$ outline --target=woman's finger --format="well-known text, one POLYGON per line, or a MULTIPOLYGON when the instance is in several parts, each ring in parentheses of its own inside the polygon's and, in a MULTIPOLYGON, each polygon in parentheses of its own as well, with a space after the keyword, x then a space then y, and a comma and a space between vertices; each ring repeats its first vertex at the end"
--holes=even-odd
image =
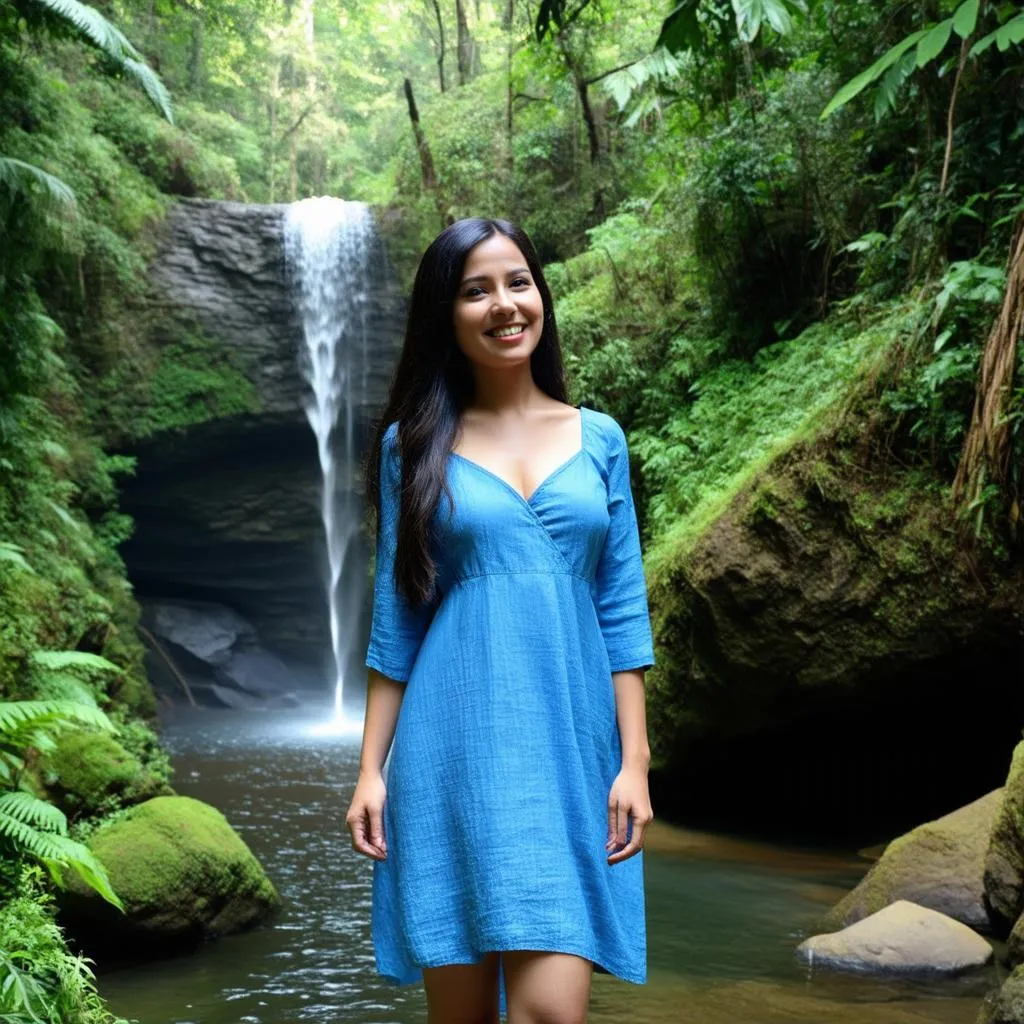
POLYGON ((370 841, 375 848, 383 854, 386 850, 383 823, 383 817, 382 808, 369 808, 370 834, 370 841))

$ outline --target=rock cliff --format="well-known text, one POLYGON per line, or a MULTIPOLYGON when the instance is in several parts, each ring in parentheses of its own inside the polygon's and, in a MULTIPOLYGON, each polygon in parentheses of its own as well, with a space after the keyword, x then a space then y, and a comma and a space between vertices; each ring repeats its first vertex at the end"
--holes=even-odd
MULTIPOLYGON (((323 664, 330 647, 324 583, 324 544, 319 506, 320 472, 315 441, 302 408, 307 391, 299 366, 303 330, 291 294, 280 234, 286 204, 260 205, 191 199, 180 201, 169 213, 150 272, 155 347, 182 329, 202 337, 216 355, 227 357, 252 386, 256 401, 226 417, 198 406, 190 411, 188 426, 160 431, 125 449, 138 457, 137 473, 123 483, 121 507, 137 521, 134 535, 122 548, 129 574, 143 604, 160 599, 211 601, 239 611, 255 628, 261 642, 273 651, 314 666, 323 664)), ((405 307, 380 245, 364 281, 353 283, 370 291, 365 372, 349 384, 353 461, 364 449, 367 431, 383 400, 401 340, 405 307)), ((356 544, 346 567, 347 578, 363 584, 371 545, 362 537, 356 544)), ((358 488, 358 476, 341 471, 339 490, 358 488)))

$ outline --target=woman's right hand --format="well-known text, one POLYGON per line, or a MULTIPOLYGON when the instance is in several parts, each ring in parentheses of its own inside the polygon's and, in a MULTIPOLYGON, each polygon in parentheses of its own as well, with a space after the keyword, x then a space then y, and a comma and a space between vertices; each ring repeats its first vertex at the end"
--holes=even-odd
POLYGON ((383 825, 383 809, 386 797, 386 787, 381 772, 360 774, 346 817, 346 822, 351 834, 353 848, 358 852, 379 860, 385 859, 387 851, 383 825))

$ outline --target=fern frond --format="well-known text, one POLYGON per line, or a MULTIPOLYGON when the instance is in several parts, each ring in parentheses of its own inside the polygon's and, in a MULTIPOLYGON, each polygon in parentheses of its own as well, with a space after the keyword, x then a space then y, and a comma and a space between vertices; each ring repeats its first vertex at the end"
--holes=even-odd
POLYGON ((121 30, 94 8, 77 0, 36 0, 43 6, 71 23, 95 45, 116 61, 121 62, 127 57, 139 58, 141 56, 121 30))
POLYGON ((173 122, 170 106, 170 97, 156 73, 144 63, 142 56, 120 29, 94 8, 77 0, 35 0, 40 4, 71 23, 95 45, 123 67, 125 71, 139 82, 148 96, 164 117, 173 122))
POLYGON ((170 94, 157 74, 144 62, 131 58, 127 58, 122 62, 125 69, 140 85, 152 102, 163 115, 168 122, 174 124, 174 119, 170 94))
POLYGON ((74 722, 93 726, 108 731, 114 731, 114 726, 106 714, 97 708, 71 701, 32 701, 0 702, 0 734, 6 742, 10 742, 10 734, 16 731, 20 733, 30 729, 74 722))
POLYGON ((60 179, 38 167, 15 158, 0 156, 0 186, 4 186, 13 192, 41 198, 45 204, 75 210, 77 206, 75 195, 72 189, 60 179), (37 191, 35 186, 41 186, 41 190, 37 191))
POLYGON ((67 818, 58 807, 27 792, 18 791, 0 794, 0 817, 7 816, 38 830, 57 833, 63 835, 67 830, 67 818))
POLYGON ((37 650, 32 653, 31 658, 37 664, 46 669, 59 670, 70 668, 82 668, 121 673, 122 669, 117 665, 101 656, 87 652, 68 650, 37 650))
POLYGON ((6 840, 17 854, 34 858, 42 862, 57 884, 62 884, 62 868, 72 868, 86 884, 109 902, 123 910, 123 905, 112 888, 104 867, 90 850, 83 844, 65 835, 42 832, 7 814, 0 812, 0 840, 6 840))
POLYGON ((16 566, 24 571, 35 574, 33 567, 27 562, 22 553, 24 549, 17 545, 4 542, 0 542, 0 562, 5 561, 12 563, 16 566))

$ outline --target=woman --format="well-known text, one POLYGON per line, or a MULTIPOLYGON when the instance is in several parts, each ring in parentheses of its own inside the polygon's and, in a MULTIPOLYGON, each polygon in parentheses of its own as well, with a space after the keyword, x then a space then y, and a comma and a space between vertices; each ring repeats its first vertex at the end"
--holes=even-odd
POLYGON ((366 462, 367 487, 378 516, 373 616, 366 665, 370 671, 358 782, 346 817, 355 850, 374 858, 372 930, 378 972, 397 984, 424 980, 430 1024, 489 1021, 507 1013, 510 1022, 585 1021, 593 969, 639 984, 646 982, 646 937, 642 858, 643 835, 651 814, 643 671, 655 663, 625 435, 611 415, 568 404, 551 295, 529 238, 507 221, 472 218, 450 225, 426 249, 416 274, 404 345, 384 414, 366 462))

